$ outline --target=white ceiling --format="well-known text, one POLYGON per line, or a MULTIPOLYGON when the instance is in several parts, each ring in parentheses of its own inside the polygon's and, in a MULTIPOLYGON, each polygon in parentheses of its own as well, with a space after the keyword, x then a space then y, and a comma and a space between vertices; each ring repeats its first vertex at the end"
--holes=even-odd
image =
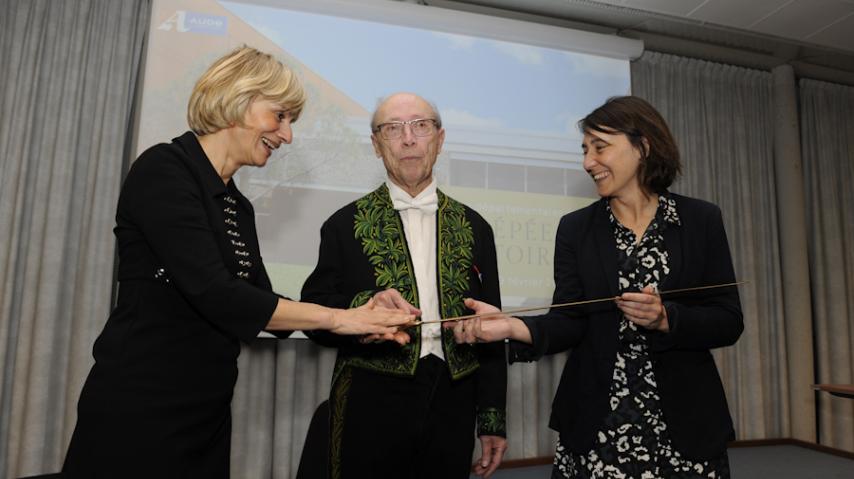
POLYGON ((607 4, 661 14, 692 21, 724 26, 808 43, 850 52, 854 52, 854 0, 590 0, 594 3, 607 4))
POLYGON ((854 86, 854 0, 402 0, 532 21, 555 24, 566 27, 640 39, 652 50, 767 70, 783 63, 795 65, 799 72, 810 77, 854 86))

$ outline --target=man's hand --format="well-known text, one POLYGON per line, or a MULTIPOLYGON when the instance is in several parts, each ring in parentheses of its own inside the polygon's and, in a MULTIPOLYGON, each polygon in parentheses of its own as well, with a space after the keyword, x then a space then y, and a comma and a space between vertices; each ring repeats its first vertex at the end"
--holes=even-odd
POLYGON ((447 329, 453 329, 456 343, 461 344, 466 343, 470 344, 500 341, 512 337, 512 318, 500 313, 499 309, 489 304, 466 297, 465 302, 466 307, 473 310, 475 314, 490 315, 485 318, 478 317, 471 319, 444 323, 443 327, 447 329))
MULTIPOLYGON (((405 313, 415 315, 416 317, 421 315, 421 311, 416 308, 403 298, 399 291, 392 289, 388 289, 375 294, 372 300, 375 305, 390 309, 395 309, 405 313)), ((359 341, 364 344, 387 341, 395 341, 401 346, 409 343, 411 339, 408 334, 403 331, 397 331, 393 333, 379 334, 374 334, 363 336, 359 341)))
POLYGON ((372 298, 377 305, 390 309, 397 309, 405 313, 420 316, 421 312, 418 308, 416 308, 403 298, 399 291, 392 289, 387 289, 377 293, 372 298))
POLYGON ((481 458, 477 461, 472 469, 474 473, 483 477, 484 479, 488 479, 495 471, 501 463, 505 452, 507 448, 507 443, 506 438, 500 436, 486 435, 482 435, 480 438, 482 453, 481 458))

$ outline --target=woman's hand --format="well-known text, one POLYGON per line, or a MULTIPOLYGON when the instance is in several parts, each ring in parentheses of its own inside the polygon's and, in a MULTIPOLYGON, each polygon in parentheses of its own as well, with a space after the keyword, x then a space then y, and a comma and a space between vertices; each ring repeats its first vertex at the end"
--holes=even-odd
POLYGON ((483 315, 490 314, 485 319, 481 317, 444 324, 444 328, 453 328, 456 342, 460 344, 464 343, 489 342, 500 341, 512 336, 512 325, 511 320, 515 319, 500 313, 499 309, 487 303, 481 302, 467 297, 465 304, 477 314, 483 315))
MULTIPOLYGON (((372 298, 364 305, 357 308, 343 310, 339 309, 333 310, 331 332, 344 335, 378 335, 382 337, 388 337, 392 340, 397 340, 394 336, 399 327, 404 327, 414 322, 415 316, 411 313, 379 306, 372 298)), ((408 334, 406 337, 408 342, 408 334)))
MULTIPOLYGON (((392 289, 387 289, 377 293, 373 297, 374 304, 381 307, 389 309, 395 309, 399 311, 417 316, 421 316, 421 311, 416 308, 403 298, 399 291, 392 289)), ((366 344, 388 341, 394 341, 402 346, 408 344, 411 340, 410 336, 402 330, 398 330, 393 333, 377 334, 366 335, 359 339, 359 343, 366 344)))
POLYGON ((626 319, 643 328, 665 332, 669 332, 669 326, 667 318, 666 310, 656 289, 651 286, 645 286, 641 292, 629 293, 623 293, 616 301, 618 308, 623 312, 626 319))

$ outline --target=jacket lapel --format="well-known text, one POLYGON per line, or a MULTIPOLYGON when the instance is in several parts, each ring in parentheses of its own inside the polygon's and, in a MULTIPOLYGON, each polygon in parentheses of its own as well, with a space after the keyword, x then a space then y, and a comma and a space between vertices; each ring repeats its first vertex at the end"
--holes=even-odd
POLYGON ((593 227, 595 234, 595 248, 597 251, 600 264, 604 275, 603 279, 606 283, 611 296, 617 296, 617 261, 616 246, 613 229, 610 223, 606 207, 607 199, 602 199, 597 205, 593 220, 593 227))
POLYGON ((680 278, 682 271, 683 258, 682 257, 682 251, 681 226, 674 224, 668 224, 663 233, 665 248, 668 253, 668 262, 670 270, 659 289, 663 291, 671 289, 671 285, 678 284, 682 284, 680 278))

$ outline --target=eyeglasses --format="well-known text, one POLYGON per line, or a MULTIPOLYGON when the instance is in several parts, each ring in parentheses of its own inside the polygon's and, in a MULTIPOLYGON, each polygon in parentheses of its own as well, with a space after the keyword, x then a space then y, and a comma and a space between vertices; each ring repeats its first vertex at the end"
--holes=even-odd
POLYGON ((437 120, 421 118, 405 121, 394 121, 380 124, 375 127, 374 132, 379 132, 385 140, 391 140, 396 139, 402 136, 406 125, 410 126, 413 135, 420 137, 431 136, 439 126, 437 120))

